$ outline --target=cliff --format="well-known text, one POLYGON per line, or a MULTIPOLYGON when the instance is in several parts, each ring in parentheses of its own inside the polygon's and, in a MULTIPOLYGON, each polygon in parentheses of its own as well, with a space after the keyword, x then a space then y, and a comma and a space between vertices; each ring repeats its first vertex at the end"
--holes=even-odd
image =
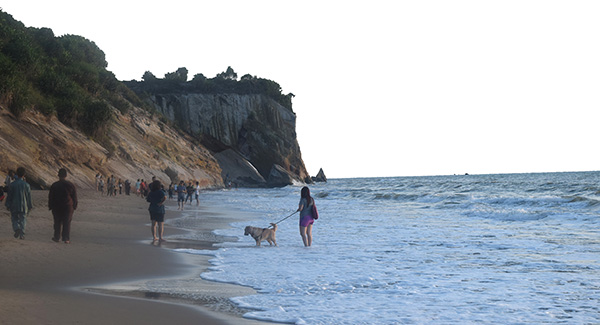
POLYGON ((244 186, 264 185, 273 186, 284 186, 296 182, 311 182, 301 157, 300 149, 296 137, 296 115, 292 110, 283 106, 267 96, 258 94, 218 94, 174 93, 150 94, 148 99, 156 109, 186 132, 193 135, 214 153, 222 168, 222 178, 244 186))
POLYGON ((132 181, 142 178, 148 180, 155 176, 165 184, 172 181, 194 179, 200 181, 204 187, 222 187, 221 170, 216 160, 203 146, 196 144, 190 137, 171 128, 146 112, 138 108, 132 108, 126 115, 113 108, 112 113, 110 139, 113 147, 105 148, 82 133, 63 124, 54 116, 49 117, 34 111, 27 111, 18 120, 6 109, 0 106, 0 170, 5 173, 22 165, 27 169, 27 181, 35 188, 48 188, 57 178, 58 168, 66 167, 70 174, 69 179, 78 186, 85 188, 94 187, 96 173, 132 181))
POLYGON ((295 132, 295 115, 290 107, 293 94, 283 95, 277 82, 246 75, 239 80, 231 67, 210 80, 198 73, 189 83, 185 67, 166 74, 164 79, 157 78, 148 71, 143 75, 144 82, 120 82, 107 68, 105 53, 92 41, 78 35, 64 35, 56 37, 51 29, 27 27, 0 9, 0 172, 6 173, 23 165, 28 171, 27 180, 36 188, 47 188, 56 178, 57 169, 64 167, 71 173, 70 179, 80 186, 94 186, 96 173, 132 181, 140 178, 149 179, 155 176, 165 183, 191 179, 199 181, 204 187, 222 187, 224 179, 242 186, 281 186, 310 180, 303 164, 295 132))
POLYGON ((203 187, 222 187, 231 182, 233 186, 286 186, 294 183, 311 182, 303 162, 295 131, 296 116, 291 110, 262 95, 212 94, 163 94, 150 96, 152 105, 177 127, 163 122, 161 116, 133 106, 125 114, 112 107, 108 145, 104 146, 96 142, 89 136, 60 122, 55 116, 48 116, 32 110, 25 112, 18 119, 7 109, 0 106, 0 170, 5 174, 23 165, 28 171, 28 181, 36 188, 48 188, 56 179, 56 171, 62 167, 68 168, 70 179, 80 187, 94 187, 96 172, 105 176, 114 175, 118 179, 134 181, 140 178, 148 180, 155 176, 164 183, 175 182, 179 180, 198 180, 203 187))

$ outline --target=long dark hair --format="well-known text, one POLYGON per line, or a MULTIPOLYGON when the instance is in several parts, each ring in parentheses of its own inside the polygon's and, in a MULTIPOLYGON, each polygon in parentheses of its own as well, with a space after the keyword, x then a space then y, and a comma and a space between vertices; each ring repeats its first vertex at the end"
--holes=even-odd
POLYGON ((150 190, 153 191, 160 190, 162 187, 162 185, 160 181, 158 180, 154 180, 150 185, 150 190))
POLYGON ((301 189, 301 198, 305 198, 307 202, 307 205, 311 205, 313 201, 312 197, 311 197, 309 188, 306 186, 301 189))

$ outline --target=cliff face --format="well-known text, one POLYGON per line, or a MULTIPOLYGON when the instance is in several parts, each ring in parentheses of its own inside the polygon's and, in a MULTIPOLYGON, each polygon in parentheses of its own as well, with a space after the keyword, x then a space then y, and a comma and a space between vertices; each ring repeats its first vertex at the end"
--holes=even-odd
POLYGON ((224 187, 229 182, 241 186, 283 186, 294 183, 311 182, 302 160, 295 132, 296 117, 293 112, 265 96, 225 94, 214 95, 196 94, 152 95, 152 102, 157 109, 179 126, 184 132, 174 129, 146 111, 135 107, 125 114, 113 109, 109 135, 111 147, 105 148, 82 133, 62 123, 55 117, 48 117, 38 112, 26 111, 18 120, 4 107, 0 106, 0 172, 4 175, 20 166, 27 168, 27 178, 34 188, 48 188, 57 178, 58 169, 64 167, 69 171, 69 179, 79 186, 86 188, 94 186, 96 173, 134 182, 140 178, 148 180, 155 176, 164 183, 175 182, 179 180, 198 180, 203 187, 224 187))
POLYGON ((24 166, 28 171, 27 180, 36 188, 47 188, 56 178, 57 169, 64 167, 70 172, 70 179, 79 186, 94 186, 96 173, 132 181, 141 178, 147 180, 155 176, 164 183, 194 179, 205 187, 222 186, 224 177, 240 185, 271 186, 287 185, 297 181, 310 181, 301 158, 295 132, 295 115, 291 109, 292 94, 282 95, 280 86, 274 81, 246 75, 239 80, 231 67, 214 78, 206 78, 200 73, 187 83, 187 69, 181 68, 158 79, 148 71, 143 75, 144 82, 120 82, 107 68, 105 53, 92 41, 76 35, 54 36, 52 29, 27 27, 0 9, 0 164, 0 174, 24 166), (171 128, 172 123, 167 123, 134 93, 146 98, 150 92, 149 102, 181 128, 171 128), (199 95, 190 93, 216 93, 220 95, 199 95), (263 94, 259 95, 235 95, 231 94, 263 94))
POLYGON ((113 146, 110 151, 79 132, 63 124, 55 117, 48 117, 36 112, 27 112, 18 119, 0 106, 0 170, 4 176, 7 172, 21 166, 26 168, 28 182, 35 188, 48 188, 57 178, 57 170, 64 166, 69 172, 69 179, 82 188, 94 187, 96 173, 134 182, 139 178, 149 180, 154 176, 167 185, 170 181, 196 179, 205 187, 223 187, 220 168, 214 157, 203 146, 195 144, 189 136, 180 133, 157 120, 141 109, 135 108, 125 115, 114 109, 110 135, 113 146))
MULTIPOLYGON (((231 149, 239 155, 238 160, 247 160, 270 185, 284 185, 285 181, 281 184, 273 178, 273 170, 281 170, 281 166, 294 181, 304 182, 311 181, 303 162, 295 131, 296 117, 295 113, 266 96, 261 95, 213 94, 152 94, 150 100, 157 110, 184 130, 196 137, 219 157, 221 152, 229 152, 227 156, 231 156, 231 149)), ((239 170, 232 167, 231 158, 228 163, 221 163, 224 179, 228 175, 234 182, 249 183, 242 180, 249 175, 239 175, 239 170)), ((260 180, 255 179, 259 184, 260 180)))

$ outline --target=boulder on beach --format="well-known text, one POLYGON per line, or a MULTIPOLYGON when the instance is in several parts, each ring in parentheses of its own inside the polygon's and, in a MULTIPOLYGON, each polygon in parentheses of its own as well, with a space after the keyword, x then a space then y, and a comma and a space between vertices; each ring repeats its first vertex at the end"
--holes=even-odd
POLYGON ((261 187, 265 186, 266 181, 251 163, 238 153, 231 149, 227 149, 214 155, 222 169, 222 177, 226 186, 257 187, 261 187))

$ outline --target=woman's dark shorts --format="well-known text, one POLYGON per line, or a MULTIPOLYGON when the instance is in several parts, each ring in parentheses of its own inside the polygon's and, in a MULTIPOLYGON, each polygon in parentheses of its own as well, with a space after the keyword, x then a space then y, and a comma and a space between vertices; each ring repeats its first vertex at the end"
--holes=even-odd
POLYGON ((164 214, 162 213, 150 213, 150 217, 152 221, 163 222, 164 222, 164 214))

